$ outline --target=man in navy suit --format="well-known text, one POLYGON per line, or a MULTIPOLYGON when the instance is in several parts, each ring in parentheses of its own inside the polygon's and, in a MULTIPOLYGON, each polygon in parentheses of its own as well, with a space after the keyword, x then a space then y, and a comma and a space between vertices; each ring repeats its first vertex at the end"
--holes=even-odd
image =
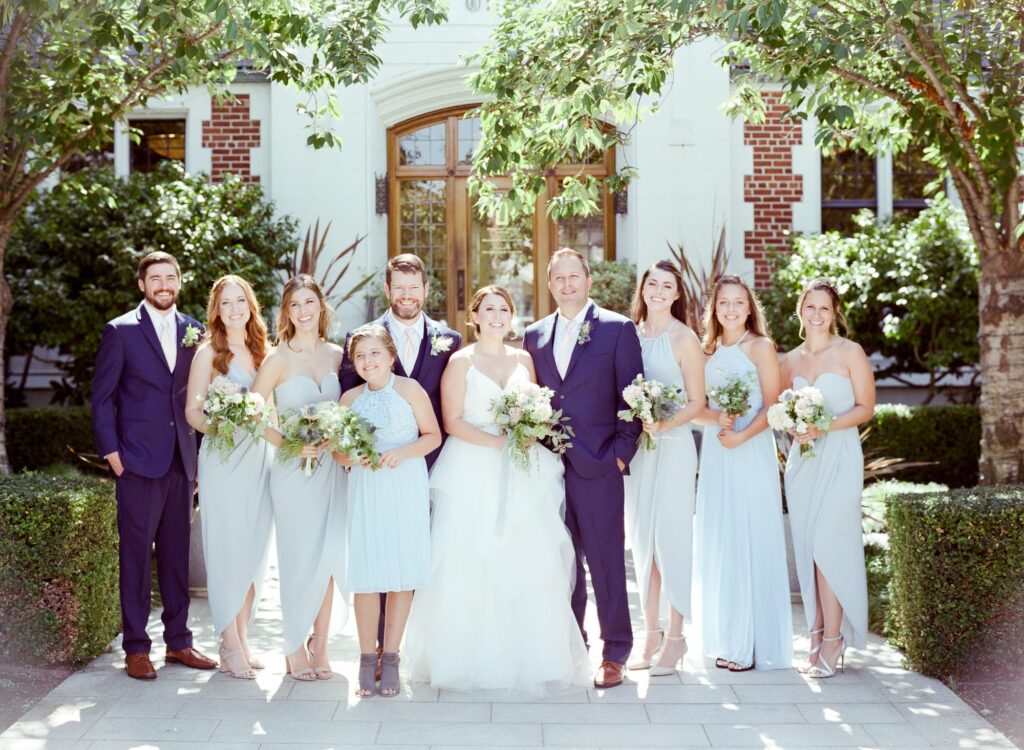
POLYGON ((145 299, 136 309, 105 324, 97 356, 92 397, 92 417, 97 448, 117 477, 116 490, 118 512, 120 589, 126 672, 135 679, 153 679, 157 676, 149 656, 151 641, 146 630, 151 604, 150 552, 155 542, 167 661, 199 669, 214 669, 218 664, 193 648, 192 634, 187 625, 189 605, 188 572, 191 511, 197 464, 196 435, 184 417, 187 382, 201 324, 175 310, 181 286, 180 269, 174 256, 156 251, 139 261, 138 285, 145 299))
POLYGON ((603 661, 594 679, 596 687, 612 687, 622 683, 622 669, 632 648, 632 632, 627 601, 624 550, 624 474, 636 451, 641 425, 635 420, 628 422, 617 419, 617 411, 628 408, 621 392, 643 371, 641 348, 633 322, 623 316, 599 307, 588 298, 592 282, 586 258, 572 249, 561 249, 553 254, 548 267, 548 287, 558 306, 558 311, 531 325, 525 332, 524 345, 533 358, 539 384, 555 391, 552 406, 568 416, 575 435, 564 457, 566 502, 565 522, 575 546, 577 575, 571 603, 586 642, 587 636, 583 626, 587 595, 584 559, 591 573, 604 648, 603 661))
MULTIPOLYGON (((386 267, 384 289, 390 305, 388 312, 371 322, 387 329, 395 343, 399 356, 395 364, 395 373, 416 380, 428 394, 438 422, 441 427, 442 445, 425 457, 428 469, 433 465, 439 455, 446 436, 441 409, 441 378, 450 356, 461 347, 461 337, 459 333, 429 318, 422 310, 429 291, 426 269, 421 259, 413 254, 400 254, 390 259, 386 267)), ((356 372, 348 354, 348 332, 339 376, 342 393, 365 382, 356 372)), ((378 629, 378 680, 384 632, 386 595, 382 593, 380 618, 378 629)))

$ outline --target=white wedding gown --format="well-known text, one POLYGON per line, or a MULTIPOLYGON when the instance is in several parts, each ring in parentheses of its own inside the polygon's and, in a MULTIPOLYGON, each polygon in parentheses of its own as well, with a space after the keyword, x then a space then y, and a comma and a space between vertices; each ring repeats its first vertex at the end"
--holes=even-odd
MULTIPOLYGON (((462 690, 496 690, 536 696, 560 687, 589 684, 589 665, 585 646, 569 602, 576 569, 573 548, 561 516, 564 496, 562 460, 541 446, 533 447, 529 473, 506 462, 507 494, 502 500, 503 453, 449 436, 429 478, 434 503, 431 534, 432 570, 430 584, 416 592, 402 657, 409 666, 410 679, 438 687, 462 690)), ((481 429, 497 435, 490 403, 504 391, 472 365, 467 372, 463 419, 481 429)), ((529 380, 528 370, 520 364, 504 388, 529 380)))

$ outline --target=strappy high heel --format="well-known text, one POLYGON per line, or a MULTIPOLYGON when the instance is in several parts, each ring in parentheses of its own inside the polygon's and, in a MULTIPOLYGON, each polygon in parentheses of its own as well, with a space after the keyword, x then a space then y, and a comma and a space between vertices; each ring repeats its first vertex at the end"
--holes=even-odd
POLYGON ((242 648, 250 667, 255 670, 261 670, 265 668, 265 664, 260 660, 252 655, 248 642, 243 641, 242 648))
POLYGON ((383 697, 395 697, 400 691, 399 666, 400 659, 397 653, 383 652, 381 658, 381 673, 380 686, 377 693, 383 697))
POLYGON ((688 650, 688 645, 683 634, 678 636, 667 636, 665 639, 665 646, 669 642, 677 643, 681 641, 683 645, 682 650, 678 659, 669 665, 659 664, 653 664, 650 668, 650 674, 652 677, 661 676, 668 676, 676 673, 676 664, 681 670, 684 658, 688 650))
POLYGON ((819 658, 817 664, 809 670, 808 675, 809 677, 822 679, 834 677, 836 673, 845 671, 845 655, 846 645, 844 636, 841 634, 833 638, 823 637, 823 642, 831 642, 842 641, 841 647, 833 664, 829 665, 823 654, 819 658))
POLYGON ((286 656, 286 674, 291 675, 294 680, 309 682, 316 681, 317 677, 315 671, 310 667, 305 667, 297 669, 293 668, 291 663, 290 656, 286 656))
POLYGON ((228 674, 232 677, 238 679, 255 680, 257 675, 246 659, 243 649, 239 649, 232 651, 227 651, 223 643, 219 646, 219 672, 228 674))
POLYGON ((376 683, 375 674, 377 666, 377 653, 361 654, 360 655, 358 679, 359 687, 356 691, 356 695, 362 697, 370 697, 376 694, 376 683))
MULTIPOLYGON (((798 671, 803 674, 807 674, 816 665, 810 664, 810 660, 820 652, 822 641, 819 641, 818 645, 811 648, 808 653, 807 658, 808 663, 799 667, 798 671)), ((809 634, 811 641, 813 642, 814 635, 823 635, 824 631, 824 625, 822 628, 811 630, 809 634)))
MULTIPOLYGON (((327 656, 327 645, 328 637, 314 633, 308 637, 306 644, 308 650, 315 661, 318 655, 317 651, 313 648, 311 644, 322 640, 324 644, 324 655, 327 656)), ((313 669, 316 675, 317 679, 326 680, 333 678, 334 674, 330 667, 318 667, 314 665, 313 669)))
POLYGON ((640 670, 649 669, 654 661, 657 657, 665 643, 665 637, 664 630, 659 628, 655 630, 650 630, 644 631, 645 637, 656 633, 661 636, 658 645, 654 650, 649 658, 642 658, 627 665, 628 670, 640 670))

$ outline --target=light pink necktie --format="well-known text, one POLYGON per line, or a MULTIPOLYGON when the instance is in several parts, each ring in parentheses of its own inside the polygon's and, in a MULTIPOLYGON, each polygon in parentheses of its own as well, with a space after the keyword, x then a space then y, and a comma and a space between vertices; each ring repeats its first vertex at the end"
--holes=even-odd
POLYGON ((172 315, 166 315, 162 322, 160 335, 161 343, 169 369, 173 372, 176 362, 176 358, 177 348, 175 340, 176 329, 172 315))
POLYGON ((413 331, 411 327, 406 327, 405 332, 405 340, 402 358, 402 363, 407 375, 411 375, 412 370, 415 365, 417 355, 413 331))
POLYGON ((563 333, 558 345, 556 353, 556 363, 560 376, 564 379, 574 349, 576 344, 577 332, 577 325, 575 321, 560 316, 559 325, 564 327, 563 333))

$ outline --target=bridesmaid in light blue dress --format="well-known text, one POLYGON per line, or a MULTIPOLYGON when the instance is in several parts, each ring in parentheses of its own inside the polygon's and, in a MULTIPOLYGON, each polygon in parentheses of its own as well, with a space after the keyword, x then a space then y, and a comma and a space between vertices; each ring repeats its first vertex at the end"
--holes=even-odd
MULTIPOLYGON (((241 679, 253 679, 264 665, 251 654, 246 636, 259 603, 267 565, 272 529, 272 516, 268 483, 271 456, 266 443, 239 430, 235 436, 235 448, 226 457, 213 450, 210 441, 204 441, 198 459, 198 480, 203 526, 203 550, 207 576, 208 599, 215 628, 220 637, 220 671, 241 679)), ((185 417, 194 429, 205 434, 210 426, 202 408, 210 384, 217 376, 225 376, 244 390, 250 388, 267 351, 267 330, 251 286, 241 277, 226 274, 212 285, 207 307, 207 340, 200 346, 191 364, 185 417)))
POLYGON ((394 697, 399 692, 398 651, 409 614, 414 590, 428 584, 431 566, 428 479, 425 456, 441 444, 440 429, 427 393, 415 380, 392 373, 398 350, 386 329, 379 325, 367 325, 353 331, 348 341, 349 357, 364 383, 345 392, 341 400, 375 427, 374 440, 379 457, 374 467, 366 457, 335 454, 339 463, 351 467, 348 503, 348 542, 347 585, 353 596, 361 652, 358 695, 394 697), (377 627, 379 622, 381 593, 386 593, 384 638, 379 692, 375 685, 377 627))
POLYGON ((687 303, 680 268, 671 260, 661 260, 645 270, 634 295, 632 311, 642 350, 645 378, 681 388, 684 406, 671 419, 642 425, 656 443, 655 450, 639 450, 630 466, 630 475, 625 478, 625 517, 644 614, 646 635, 642 655, 628 665, 631 670, 649 669, 652 676, 671 675, 688 650, 683 631, 685 617, 692 617, 691 598, 695 489, 698 460, 690 422, 705 411, 704 361, 699 340, 686 323, 687 303), (660 622, 662 593, 670 609, 667 635, 660 622))
POLYGON ((768 428, 766 404, 776 402, 780 388, 780 372, 774 344, 768 337, 763 313, 750 288, 738 276, 723 276, 716 284, 705 314, 704 349, 709 356, 704 369, 710 404, 700 421, 707 422, 702 441, 697 495, 695 577, 697 617, 705 654, 715 657, 715 666, 732 671, 790 668, 792 657, 792 623, 779 476, 774 437, 768 428), (749 409, 735 419, 728 416, 713 397, 716 389, 737 378, 749 382, 749 409))
MULTIPOLYGON (((298 680, 330 679, 333 675, 327 654, 328 638, 342 628, 347 617, 347 596, 344 590, 345 532, 345 472, 328 456, 321 456, 322 446, 306 446, 296 460, 283 463, 274 460, 270 473, 270 488, 276 528, 284 643, 288 673, 298 680), (318 463, 308 477, 302 468, 307 458, 318 463)), ((341 393, 337 374, 342 358, 342 348, 326 340, 330 321, 329 307, 315 279, 303 273, 289 280, 283 289, 278 324, 279 345, 265 358, 253 388, 268 399, 272 392, 279 418, 312 404, 337 401, 341 393)), ((267 440, 279 446, 283 436, 275 428, 267 428, 267 440)))
POLYGON ((783 382, 796 390, 813 384, 823 394, 826 411, 835 417, 827 433, 814 430, 795 439, 788 456, 785 477, 786 493, 793 536, 795 560, 811 643, 807 664, 801 669, 812 677, 827 678, 842 670, 845 647, 863 648, 866 644, 868 609, 861 520, 861 498, 863 487, 863 456, 857 427, 872 418, 875 399, 875 385, 872 369, 860 345, 841 337, 847 330, 840 299, 831 282, 818 278, 805 287, 796 306, 805 342, 787 354, 783 362, 783 382), (813 439, 813 457, 801 457, 798 445, 813 439))

